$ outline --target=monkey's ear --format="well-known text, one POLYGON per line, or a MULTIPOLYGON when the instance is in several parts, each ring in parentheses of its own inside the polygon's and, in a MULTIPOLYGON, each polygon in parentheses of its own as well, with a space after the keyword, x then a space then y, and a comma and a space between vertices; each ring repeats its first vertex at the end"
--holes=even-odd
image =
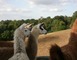
POLYGON ((32 27, 34 25, 32 24, 28 24, 27 27, 32 27))
POLYGON ((31 23, 26 23, 28 25, 31 23))
POLYGON ((32 30, 33 24, 28 24, 26 27, 30 30, 32 30))
POLYGON ((44 22, 42 22, 41 25, 44 25, 44 22))

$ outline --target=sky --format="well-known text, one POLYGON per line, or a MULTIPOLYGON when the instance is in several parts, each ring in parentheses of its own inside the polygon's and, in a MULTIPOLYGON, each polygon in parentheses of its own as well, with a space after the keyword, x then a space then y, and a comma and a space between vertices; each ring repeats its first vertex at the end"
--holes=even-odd
POLYGON ((50 16, 52 19, 54 16, 61 15, 66 16, 64 15, 68 16, 72 16, 75 11, 77 11, 77 0, 0 0, 0 20, 8 20, 6 19, 10 20, 11 18, 11 20, 18 19, 33 19, 31 18, 37 19, 41 17, 46 17, 50 16))

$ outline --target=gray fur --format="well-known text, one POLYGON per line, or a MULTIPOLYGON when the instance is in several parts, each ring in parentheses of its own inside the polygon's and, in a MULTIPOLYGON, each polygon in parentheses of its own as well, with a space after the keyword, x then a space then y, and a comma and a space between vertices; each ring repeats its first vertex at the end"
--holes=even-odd
POLYGON ((27 24, 22 24, 20 27, 15 30, 14 35, 14 55, 8 60, 29 60, 29 59, 26 53, 25 46, 26 48, 25 43, 25 39, 29 34, 30 36, 30 31, 28 29, 30 28, 26 28, 27 24), (25 33, 25 28, 27 31, 25 33))
POLYGON ((31 33, 28 39, 28 43, 26 48, 27 54, 30 60, 36 60, 37 53, 38 47, 38 38, 40 34, 46 34, 47 33, 47 29, 46 31, 41 24, 41 23, 37 25, 36 25, 32 28, 31 33), (43 30, 40 29, 40 25, 43 29, 43 30))

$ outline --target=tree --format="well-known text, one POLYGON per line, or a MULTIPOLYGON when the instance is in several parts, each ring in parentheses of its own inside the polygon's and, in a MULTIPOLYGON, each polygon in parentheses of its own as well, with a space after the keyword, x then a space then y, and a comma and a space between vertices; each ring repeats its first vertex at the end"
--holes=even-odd
POLYGON ((76 10, 73 14, 72 19, 72 20, 76 21, 75 20, 77 17, 77 12, 76 10))
POLYGON ((1 35, 2 38, 0 39, 5 40, 9 40, 10 34, 11 33, 7 30, 5 31, 1 34, 1 35))
POLYGON ((66 26, 64 22, 56 19, 56 20, 53 21, 52 24, 51 30, 53 31, 57 31, 66 29, 66 26))
POLYGON ((55 16, 54 18, 48 17, 44 18, 42 17, 38 19, 29 19, 23 20, 25 19, 17 20, 12 20, 14 21, 10 20, 0 21, 0 40, 12 40, 13 39, 13 35, 16 28, 18 28, 21 24, 26 23, 33 23, 33 25, 35 25, 39 23, 42 23, 42 21, 45 25, 48 32, 52 32, 66 29, 70 28, 70 25, 71 27, 74 21, 77 17, 77 11, 75 11, 72 16, 73 17, 64 16, 60 15, 62 16, 55 16))
POLYGON ((77 11, 75 11, 72 16, 71 26, 72 26, 74 22, 77 17, 77 11))

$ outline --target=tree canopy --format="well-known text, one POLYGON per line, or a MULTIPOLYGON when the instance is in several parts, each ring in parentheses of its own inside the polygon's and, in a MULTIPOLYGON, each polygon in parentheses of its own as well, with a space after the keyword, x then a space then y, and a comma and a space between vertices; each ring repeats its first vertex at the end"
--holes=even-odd
POLYGON ((77 17, 77 11, 75 11, 71 17, 65 16, 56 16, 53 18, 49 17, 45 18, 42 17, 36 20, 37 19, 28 19, 24 20, 26 19, 18 20, 4 20, 6 21, 2 20, 0 22, 0 42, 2 39, 2 41, 6 40, 6 41, 10 40, 14 40, 13 39, 14 30, 18 27, 23 23, 33 23, 35 25, 42 22, 45 24, 46 28, 48 31, 48 32, 52 32, 57 31, 68 29, 70 28, 74 21, 77 17))

